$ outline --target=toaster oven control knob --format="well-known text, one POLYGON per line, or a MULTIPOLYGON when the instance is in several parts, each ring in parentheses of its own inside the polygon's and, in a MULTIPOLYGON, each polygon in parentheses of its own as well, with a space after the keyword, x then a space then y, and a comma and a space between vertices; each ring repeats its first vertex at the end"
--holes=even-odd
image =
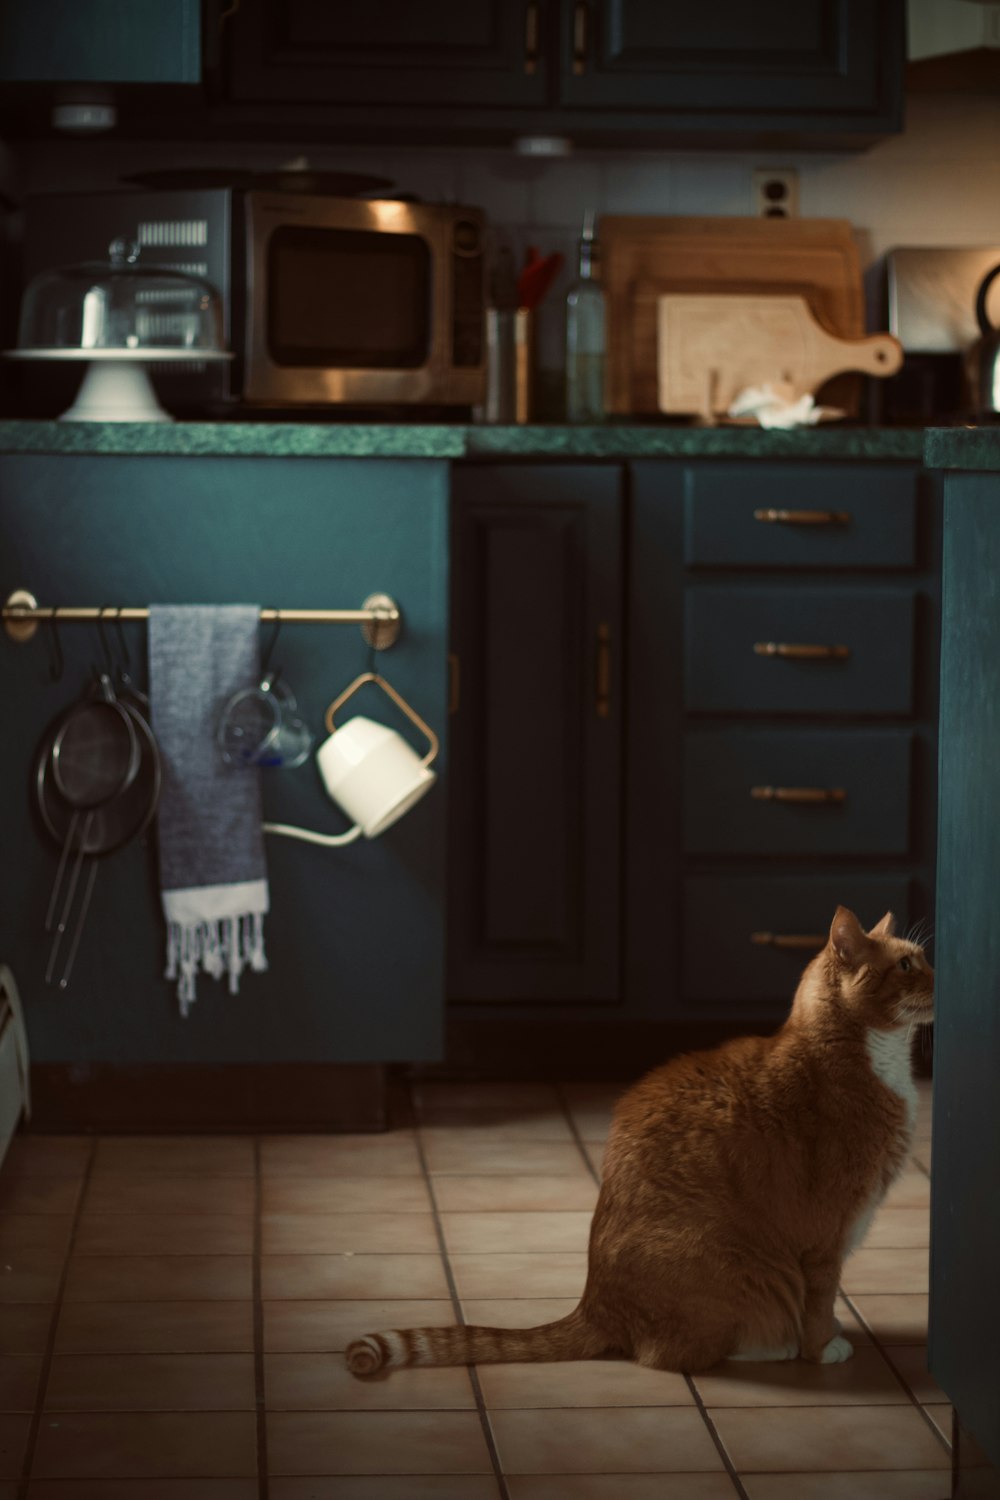
POLYGON ((453 246, 456 254, 472 256, 482 253, 481 230, 479 224, 470 220, 457 220, 454 226, 454 233, 453 246))

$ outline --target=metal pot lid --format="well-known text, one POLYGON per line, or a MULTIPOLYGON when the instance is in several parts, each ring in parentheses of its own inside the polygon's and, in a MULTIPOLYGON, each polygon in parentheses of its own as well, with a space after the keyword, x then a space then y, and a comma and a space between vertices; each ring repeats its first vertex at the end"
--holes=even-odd
POLYGON ((218 168, 165 168, 130 174, 120 179, 129 184, 150 188, 173 189, 198 189, 231 188, 324 195, 353 196, 393 186, 392 180, 372 174, 292 168, 261 171, 218 168))

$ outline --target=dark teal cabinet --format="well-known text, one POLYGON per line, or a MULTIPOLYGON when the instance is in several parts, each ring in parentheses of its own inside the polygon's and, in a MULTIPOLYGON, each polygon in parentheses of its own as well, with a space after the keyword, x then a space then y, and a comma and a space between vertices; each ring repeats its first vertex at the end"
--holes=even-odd
POLYGON ((452 775, 450 792, 448 993, 454 1001, 613 1003, 620 999, 622 618, 622 470, 617 466, 511 464, 456 467, 453 480, 452 775))
POLYGON ((246 0, 227 22, 232 99, 239 101, 297 101, 340 106, 386 106, 398 112, 402 106, 424 105, 438 108, 543 105, 547 95, 546 63, 540 49, 540 7, 498 0, 437 0, 419 5, 410 0, 386 0, 370 5, 329 4, 321 0, 246 0))
MULTIPOLYGON (((997 939, 996 894, 1000 884, 1000 783, 1000 593, 997 586, 997 561, 1000 556, 1000 475, 956 473, 944 477, 944 512, 940 735, 940 793, 934 1069, 934 1117, 929 1345, 929 1369, 992 1464, 1000 1468, 1000 1303, 996 1271, 1000 1258, 1000 1108, 996 1083, 1000 1072, 1000 965, 997 939)), ((979 1469, 963 1475, 955 1495, 996 1494, 997 1475, 979 1469)))
POLYGON ((791 6, 783 0, 762 0, 752 5, 723 0, 702 9, 643 0, 592 0, 564 5, 559 93, 561 104, 578 109, 656 110, 690 114, 695 128, 727 119, 778 126, 791 116, 808 130, 810 121, 840 117, 871 129, 897 129, 904 18, 902 5, 861 0, 806 0, 791 6))
MULTIPOLYGON (((445 788, 447 780, 448 467, 444 461, 10 456, 0 458, 0 588, 28 587, 44 603, 252 602, 277 607, 358 607, 370 592, 385 590, 398 600, 405 620, 400 641, 378 659, 384 674, 442 737, 441 783, 382 837, 331 850, 269 836, 266 843, 272 909, 265 926, 270 970, 244 976, 238 997, 205 976, 188 1020, 179 1019, 173 986, 162 978, 165 942, 152 847, 133 845, 103 861, 70 989, 65 995, 46 988, 43 922, 58 853, 43 836, 30 807, 30 770, 42 728, 80 692, 100 648, 94 628, 80 623, 59 628, 66 663, 62 682, 49 683, 46 632, 25 646, 0 637, 5 732, 0 743, 0 809, 4 854, 0 870, 0 953, 19 981, 35 1062, 180 1063, 363 1062, 438 1058, 441 1054, 444 983, 445 788)), ((368 664, 368 650, 356 625, 287 624, 273 653, 319 738, 326 705, 368 664)), ((265 818, 335 832, 346 822, 326 797, 311 758, 297 770, 262 773, 265 818)), ((376 689, 367 687, 354 701, 355 710, 379 719, 393 712, 376 689)), ((126 625, 132 659, 145 664, 145 626, 126 625)))
POLYGON ((433 0, 420 5, 394 0, 363 7, 324 4, 321 0, 244 0, 223 26, 221 79, 230 106, 271 108, 273 126, 300 121, 350 140, 510 143, 515 136, 564 135, 582 144, 734 144, 738 141, 851 147, 900 129, 905 17, 902 0, 812 0, 790 7, 775 0, 752 6, 724 0, 703 10, 646 0, 433 0))
POLYGON ((626 994, 643 1015, 761 1020, 784 1013, 803 967, 824 941, 835 907, 842 902, 871 924, 892 908, 903 927, 933 911, 938 585, 937 514, 932 482, 913 466, 642 461, 631 465, 626 811, 626 994))
POLYGON ((47 83, 198 84, 201 79, 201 10, 199 0, 36 0, 0 0, 0 83, 47 83))

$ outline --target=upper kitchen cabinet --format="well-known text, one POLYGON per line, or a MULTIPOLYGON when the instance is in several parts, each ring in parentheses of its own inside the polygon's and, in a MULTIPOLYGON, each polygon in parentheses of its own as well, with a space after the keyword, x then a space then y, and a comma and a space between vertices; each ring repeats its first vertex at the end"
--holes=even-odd
POLYGON ((51 83, 197 84, 201 77, 201 21, 199 0, 172 0, 167 6, 156 0, 43 0, 0 0, 0 83, 51 83))
POLYGON ((540 4, 495 0, 435 0, 421 5, 409 0, 379 0, 367 5, 330 5, 327 0, 246 0, 230 20, 231 97, 235 100, 314 103, 340 106, 388 106, 400 117, 400 106, 429 106, 438 109, 472 106, 543 106, 547 100, 546 64, 540 49, 540 4))
POLYGON ((703 11, 649 0, 447 0, 374 0, 367 6, 331 6, 320 0, 245 0, 209 30, 220 38, 219 117, 229 119, 229 130, 305 128, 346 141, 509 144, 522 137, 563 136, 581 145, 794 145, 849 149, 901 128, 901 81, 904 63, 903 0, 804 0, 794 7, 772 0, 749 6, 739 0, 717 0, 703 11))
POLYGON ((199 107, 203 66, 201 0, 85 0, 0 0, 0 128, 6 138, 38 137, 66 132, 88 136, 113 130, 122 136, 193 134, 205 127, 199 107), (178 97, 186 106, 178 111, 178 97))
POLYGON ((877 133, 897 128, 903 23, 902 6, 891 2, 872 5, 859 0, 804 0, 791 7, 783 0, 761 0, 750 6, 739 0, 718 0, 704 8, 662 4, 660 0, 581 0, 564 6, 559 85, 560 103, 571 108, 669 112, 679 129, 699 131, 727 126, 737 132, 765 129, 835 129, 856 128, 877 133))

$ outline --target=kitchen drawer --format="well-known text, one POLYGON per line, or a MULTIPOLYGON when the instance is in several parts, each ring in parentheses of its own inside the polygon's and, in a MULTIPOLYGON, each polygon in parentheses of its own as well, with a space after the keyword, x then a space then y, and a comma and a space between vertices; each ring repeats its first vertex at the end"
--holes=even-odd
POLYGON ((905 714, 912 711, 914 598, 910 589, 822 588, 708 588, 690 588, 685 601, 685 705, 693 712, 839 714, 905 714), (803 654, 804 649, 837 653, 830 656, 803 654))
POLYGON ((913 568, 916 559, 915 540, 917 476, 915 470, 879 466, 753 465, 700 464, 685 470, 684 508, 685 526, 684 556, 688 566, 859 568, 913 568))
POLYGON ((790 729, 770 731, 746 730, 693 731, 686 735, 684 746, 683 838, 686 854, 840 855, 903 854, 909 852, 912 735, 904 730, 871 730, 809 731, 790 729))
POLYGON ((684 882, 682 982, 684 1000, 697 1003, 790 1001, 806 964, 825 943, 838 903, 851 908, 866 928, 872 927, 888 909, 894 912, 900 932, 907 929, 910 881, 904 876, 845 875, 758 877, 690 877, 684 882))

